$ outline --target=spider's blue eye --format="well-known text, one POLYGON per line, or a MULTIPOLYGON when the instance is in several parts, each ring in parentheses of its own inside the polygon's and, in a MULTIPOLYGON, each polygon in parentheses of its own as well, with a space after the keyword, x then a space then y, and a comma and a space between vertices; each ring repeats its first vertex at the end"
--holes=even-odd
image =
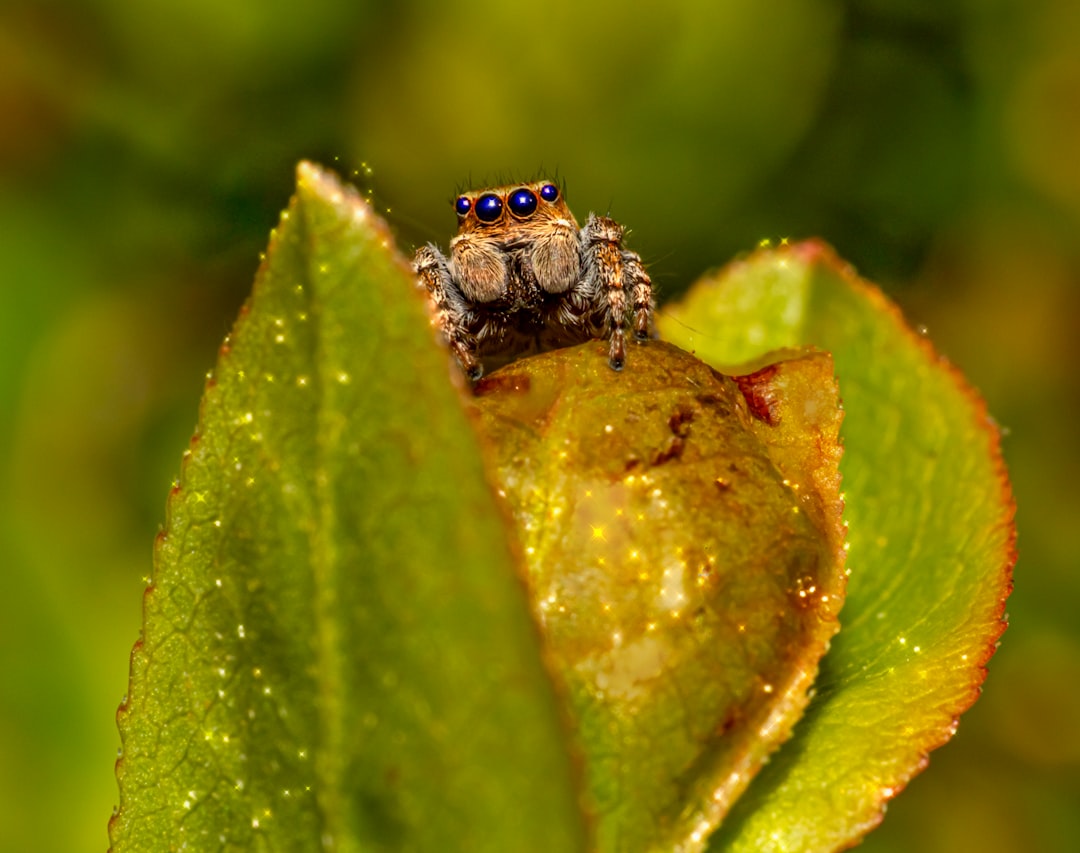
POLYGON ((559 197, 559 189, 554 185, 549 183, 542 186, 540 190, 540 196, 547 202, 554 202, 559 197))
POLYGON ((502 213, 503 203, 500 197, 491 193, 480 196, 476 201, 475 209, 477 218, 482 222, 487 223, 492 223, 496 221, 500 218, 502 213))
POLYGON ((519 218, 527 218, 536 210, 538 203, 536 195, 530 190, 526 188, 519 188, 511 193, 508 200, 508 204, 512 213, 519 218))
POLYGON ((471 208, 472 204, 469 198, 465 196, 459 196, 455 202, 455 210, 458 216, 462 217, 466 216, 471 208))

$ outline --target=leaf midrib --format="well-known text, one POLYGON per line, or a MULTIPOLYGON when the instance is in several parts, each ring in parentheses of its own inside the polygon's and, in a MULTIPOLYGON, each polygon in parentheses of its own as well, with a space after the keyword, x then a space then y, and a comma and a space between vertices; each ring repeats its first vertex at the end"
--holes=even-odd
POLYGON ((309 535, 314 598, 315 678, 317 686, 316 715, 319 729, 316 733, 314 762, 317 788, 315 796, 323 829, 321 841, 326 849, 339 849, 344 831, 345 808, 343 798, 344 739, 343 692, 344 657, 342 653, 339 596, 339 563, 334 542, 337 525, 337 508, 328 463, 335 453, 340 432, 333 427, 334 418, 327 391, 330 386, 324 375, 325 365, 330 363, 325 347, 316 272, 316 246, 318 239, 302 199, 298 196, 298 231, 308 250, 302 285, 308 297, 308 313, 312 336, 312 391, 316 400, 314 498, 317 504, 314 516, 316 522, 309 535))

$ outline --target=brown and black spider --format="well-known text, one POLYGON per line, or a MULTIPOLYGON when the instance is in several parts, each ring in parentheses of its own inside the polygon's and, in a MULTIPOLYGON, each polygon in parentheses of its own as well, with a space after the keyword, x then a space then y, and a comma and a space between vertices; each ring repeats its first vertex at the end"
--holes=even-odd
POLYGON ((622 247, 624 228, 609 217, 590 215, 584 227, 579 227, 556 184, 545 180, 463 193, 455 201, 459 232, 450 242, 449 258, 432 243, 417 250, 413 265, 433 304, 436 322, 467 375, 475 380, 488 368, 504 364, 520 356, 602 338, 610 339, 609 364, 619 371, 625 362, 625 328, 631 323, 637 341, 649 338, 653 306, 651 281, 638 255, 622 247))

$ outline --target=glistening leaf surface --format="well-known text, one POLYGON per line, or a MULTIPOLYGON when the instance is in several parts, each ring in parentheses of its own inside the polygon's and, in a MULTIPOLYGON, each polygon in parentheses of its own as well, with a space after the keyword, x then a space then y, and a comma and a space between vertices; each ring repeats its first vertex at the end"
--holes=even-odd
POLYGON ((773 348, 812 344, 832 352, 845 409, 843 473, 851 575, 840 631, 822 665, 815 696, 793 737, 754 781, 711 842, 711 851, 834 850, 849 846, 880 821, 885 802, 926 764, 928 752, 951 737, 958 717, 977 697, 989 658, 1004 627, 1003 616, 1015 556, 1012 496, 999 451, 997 432, 980 401, 955 370, 941 360, 876 288, 860 280, 820 244, 806 243, 774 251, 761 251, 694 286, 682 303, 668 307, 659 321, 663 335, 718 367, 757 358, 773 348))
POLYGON ((157 543, 153 581, 146 591, 144 633, 133 652, 130 692, 118 716, 125 751, 117 766, 122 806, 110 825, 113 851, 207 850, 581 850, 586 844, 562 722, 500 515, 485 479, 478 448, 453 385, 447 356, 436 344, 412 276, 391 247, 388 232, 361 200, 310 164, 300 165, 298 190, 276 231, 250 300, 208 382, 198 429, 168 505, 168 522, 157 543))
POLYGON ((657 341, 632 349, 621 374, 610 370, 604 341, 538 355, 504 367, 477 385, 475 405, 494 453, 496 473, 525 548, 532 602, 575 713, 597 825, 597 849, 606 853, 701 850, 708 836, 803 711, 820 659, 837 627, 845 580, 838 468, 840 415, 831 358, 825 352, 792 353, 750 376, 731 379, 669 344, 657 341))

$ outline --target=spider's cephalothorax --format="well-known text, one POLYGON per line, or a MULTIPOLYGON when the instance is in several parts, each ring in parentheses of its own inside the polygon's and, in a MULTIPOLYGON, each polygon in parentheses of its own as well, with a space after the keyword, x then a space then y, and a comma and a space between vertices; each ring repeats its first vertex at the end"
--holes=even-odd
POLYGON ((447 257, 432 243, 417 250, 413 265, 433 304, 436 321, 465 371, 473 379, 479 378, 485 366, 494 367, 528 353, 548 350, 599 338, 610 339, 609 362, 613 369, 621 369, 625 360, 625 328, 630 324, 638 341, 649 338, 652 308, 652 286, 638 255, 622 247, 623 227, 608 217, 591 215, 580 229, 558 186, 549 180, 460 194, 454 205, 460 223, 447 257))

